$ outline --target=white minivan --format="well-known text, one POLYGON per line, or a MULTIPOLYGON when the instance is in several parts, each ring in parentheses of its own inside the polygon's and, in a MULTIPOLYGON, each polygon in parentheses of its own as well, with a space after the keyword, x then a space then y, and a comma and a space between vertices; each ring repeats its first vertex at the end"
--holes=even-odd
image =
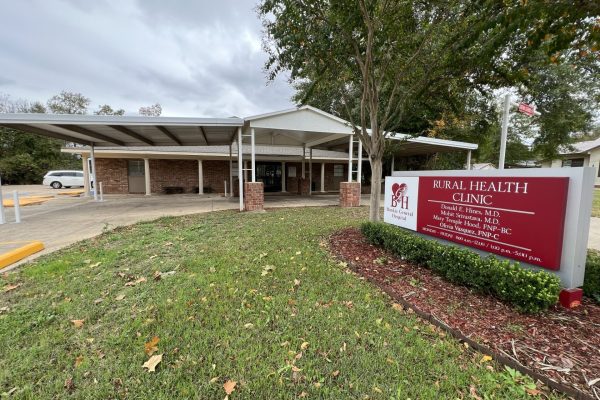
POLYGON ((55 189, 59 189, 63 187, 67 188, 74 187, 84 187, 84 175, 83 171, 71 170, 60 170, 58 171, 50 171, 44 176, 43 181, 43 186, 50 186, 55 189))

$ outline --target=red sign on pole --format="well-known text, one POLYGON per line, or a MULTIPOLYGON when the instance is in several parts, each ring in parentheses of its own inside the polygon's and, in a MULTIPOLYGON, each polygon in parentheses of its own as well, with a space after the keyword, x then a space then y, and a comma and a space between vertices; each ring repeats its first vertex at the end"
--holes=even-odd
POLYGON ((565 214, 569 177, 482 177, 422 176, 418 177, 396 177, 386 178, 386 201, 384 212, 384 221, 435 237, 553 270, 559 270, 561 260, 565 214))
POLYGON ((525 103, 520 103, 518 106, 518 111, 529 116, 533 116, 535 112, 534 108, 530 105, 525 103))

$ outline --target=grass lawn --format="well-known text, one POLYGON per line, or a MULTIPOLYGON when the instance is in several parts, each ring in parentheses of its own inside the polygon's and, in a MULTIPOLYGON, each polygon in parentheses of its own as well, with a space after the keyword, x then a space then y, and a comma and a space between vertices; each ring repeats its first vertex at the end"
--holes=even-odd
POLYGON ((368 215, 365 208, 349 210, 335 207, 294 209, 242 214, 231 211, 163 219, 116 230, 41 259, 3 278, 0 305, 0 393, 12 391, 11 398, 43 399, 47 398, 224 399, 224 383, 229 380, 238 382, 229 399, 290 399, 294 398, 363 399, 421 399, 468 398, 472 393, 483 398, 532 398, 524 392, 525 377, 513 377, 492 361, 487 360, 407 313, 396 309, 381 291, 348 272, 344 266, 328 257, 324 236, 341 227, 358 224, 368 215), (163 360, 152 374, 141 367, 148 359, 144 344, 156 336, 160 339, 157 346, 163 360), (154 271, 177 272, 154 281, 154 271), (78 329, 71 320, 85 320, 78 329))
POLYGON ((594 192, 594 196, 592 210, 592 216, 595 217, 600 217, 600 189, 595 189, 594 192))

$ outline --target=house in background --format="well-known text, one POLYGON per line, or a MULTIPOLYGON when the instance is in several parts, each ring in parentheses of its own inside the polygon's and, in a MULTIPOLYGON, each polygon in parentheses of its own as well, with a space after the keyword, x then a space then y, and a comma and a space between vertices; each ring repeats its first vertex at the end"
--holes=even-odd
POLYGON ((575 143, 572 146, 572 150, 561 151, 559 158, 551 160, 546 160, 541 163, 542 168, 580 167, 590 166, 595 168, 596 171, 595 186, 600 187, 600 138, 594 140, 575 143))

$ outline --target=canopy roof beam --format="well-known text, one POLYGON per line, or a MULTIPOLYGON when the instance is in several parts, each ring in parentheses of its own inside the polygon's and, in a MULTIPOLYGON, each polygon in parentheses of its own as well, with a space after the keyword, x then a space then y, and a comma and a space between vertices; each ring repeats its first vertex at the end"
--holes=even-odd
POLYGON ((139 134, 124 126, 118 125, 108 125, 109 127, 122 133, 151 146, 155 146, 155 143, 149 139, 139 134))
MULTIPOLYGON (((99 141, 109 142, 115 144, 119 146, 125 146, 125 143, 117 139, 112 138, 102 134, 98 133, 82 127, 75 125, 58 124, 50 126, 55 126, 66 130, 78 133, 83 135, 88 136, 99 141)), ((71 141, 75 141, 72 138, 71 141)))
MULTIPOLYGON (((75 141, 73 137, 50 131, 37 127, 29 125, 23 124, 2 124, 1 127, 20 130, 26 132, 37 134, 43 136, 51 137, 56 139, 63 140, 69 142, 73 142, 75 141)), ((93 142, 89 141, 83 141, 79 144, 85 144, 89 145, 93 142)))
POLYGON ((180 146, 183 146, 183 143, 171 132, 165 127, 163 126, 156 126, 157 129, 170 139, 176 143, 180 146))
POLYGON ((205 130, 203 126, 198 126, 199 129, 202 135, 206 145, 208 146, 209 144, 205 130))

